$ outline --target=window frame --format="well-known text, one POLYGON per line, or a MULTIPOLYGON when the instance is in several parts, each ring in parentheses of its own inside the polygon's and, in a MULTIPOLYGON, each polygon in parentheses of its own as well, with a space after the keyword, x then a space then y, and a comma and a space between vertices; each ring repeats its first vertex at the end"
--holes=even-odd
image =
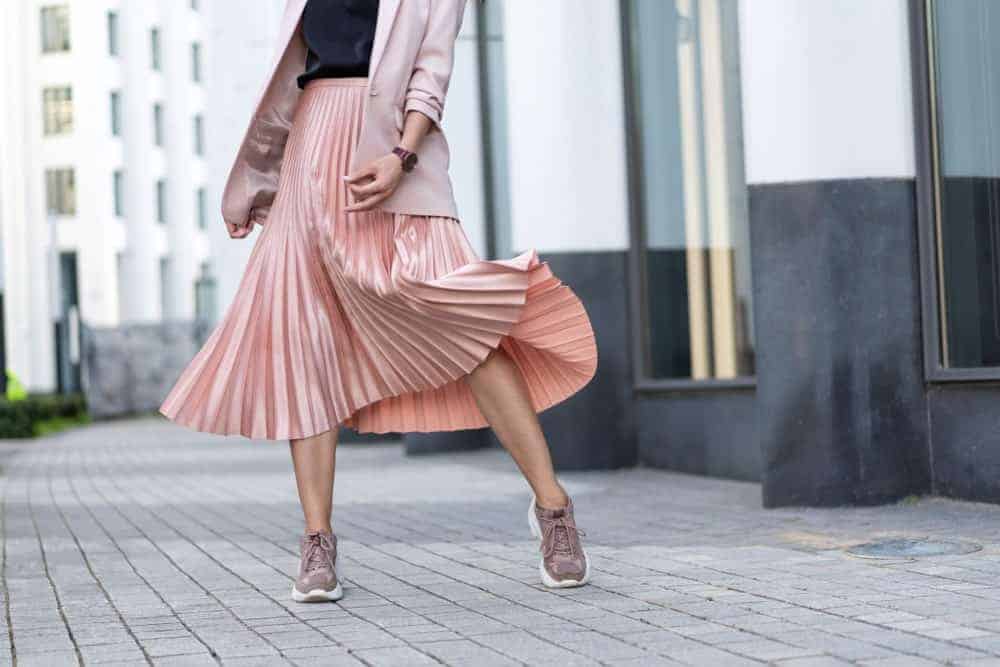
POLYGON ((120 16, 118 10, 112 9, 107 11, 106 20, 107 38, 108 56, 115 58, 120 57, 120 51, 121 47, 120 38, 120 16))
POLYGON ((163 67, 162 56, 162 33, 159 26, 152 26, 149 31, 150 63, 150 69, 155 72, 162 72, 163 67))
POLYGON ((168 194, 166 178, 158 178, 154 184, 155 218, 158 225, 167 225, 169 215, 168 208, 168 194))
POLYGON ((757 374, 730 378, 658 378, 650 376, 649 369, 651 363, 647 304, 646 235, 645 224, 646 214, 641 177, 643 152, 642 141, 638 130, 639 122, 637 68, 631 31, 633 16, 630 0, 619 0, 619 31, 621 43, 625 125, 625 140, 629 223, 628 274, 627 288, 628 297, 633 390, 642 393, 724 391, 754 389, 757 383, 757 374))
POLYGON ((190 49, 191 69, 190 74, 192 83, 197 84, 202 84, 204 76, 203 65, 203 50, 201 42, 197 41, 190 42, 190 49))
POLYGON ((207 230, 208 226, 207 201, 207 190, 205 186, 201 185, 195 188, 196 225, 199 230, 207 230))
POLYGON ((61 217, 75 217, 78 213, 78 197, 75 167, 69 166, 55 166, 44 169, 46 214, 61 217), (51 205, 54 199, 62 203, 69 201, 71 210, 64 210, 61 206, 57 208, 51 205), (54 190, 53 186, 60 188, 58 193, 54 190), (62 177, 68 174, 68 178, 62 177))
POLYGON ((42 87, 42 116, 43 136, 47 138, 66 136, 73 134, 75 127, 75 108, 73 94, 73 86, 59 84, 42 87), (63 98, 56 94, 64 92, 68 94, 63 98), (69 113, 63 113, 68 105, 69 113))
POLYGON ((126 217, 125 210, 125 178, 124 169, 120 168, 115 168, 112 173, 112 210, 113 216, 117 219, 121 219, 126 217))
POLYGON ((162 102, 157 101, 153 103, 152 111, 153 119, 152 131, 153 137, 153 145, 158 148, 163 148, 165 145, 165 110, 162 102))
POLYGON ((200 113, 196 113, 192 118, 192 132, 193 138, 192 153, 197 157, 205 157, 205 124, 204 115, 200 113))
POLYGON ((38 12, 40 36, 40 50, 41 54, 46 55, 64 53, 68 53, 72 51, 72 37, 71 10, 68 3, 61 3, 59 4, 49 4, 43 5, 38 8, 38 12), (49 25, 46 18, 48 12, 65 12, 65 24, 64 47, 56 48, 49 48, 49 38, 51 36, 48 29, 49 25))
POLYGON ((112 137, 122 137, 123 133, 123 110, 122 106, 123 102, 122 93, 120 89, 114 89, 109 92, 108 101, 109 99, 110 127, 110 132, 112 137))
POLYGON ((941 330, 942 309, 940 304, 941 280, 939 245, 941 220, 939 159, 940 143, 937 119, 936 79, 933 64, 936 47, 930 21, 934 0, 909 0, 909 21, 916 180, 915 192, 917 224, 924 376, 926 381, 932 383, 973 382, 1000 382, 1000 365, 979 367, 949 367, 944 364, 941 330))

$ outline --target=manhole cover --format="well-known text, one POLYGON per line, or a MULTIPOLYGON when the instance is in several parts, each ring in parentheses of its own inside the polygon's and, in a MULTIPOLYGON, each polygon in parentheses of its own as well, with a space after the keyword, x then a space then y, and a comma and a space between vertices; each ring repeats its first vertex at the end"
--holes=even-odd
POLYGON ((848 548, 847 552, 853 555, 866 558, 883 559, 915 558, 946 555, 959 555, 979 551, 982 547, 974 543, 940 540, 901 538, 892 538, 862 544, 848 548))

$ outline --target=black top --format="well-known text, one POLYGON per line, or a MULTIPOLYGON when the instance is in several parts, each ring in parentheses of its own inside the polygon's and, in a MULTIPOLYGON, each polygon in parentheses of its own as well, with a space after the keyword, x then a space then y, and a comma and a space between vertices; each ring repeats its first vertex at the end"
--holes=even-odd
POLYGON ((321 78, 367 77, 377 20, 378 0, 309 0, 302 14, 301 27, 303 38, 308 50, 304 73, 298 77, 298 86, 303 89, 308 81, 321 78))

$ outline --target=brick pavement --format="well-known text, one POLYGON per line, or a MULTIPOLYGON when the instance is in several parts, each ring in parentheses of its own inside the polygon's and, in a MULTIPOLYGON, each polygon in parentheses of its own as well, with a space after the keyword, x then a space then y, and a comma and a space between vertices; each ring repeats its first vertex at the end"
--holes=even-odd
POLYGON ((761 510, 758 486, 648 470, 565 474, 596 569, 591 587, 555 592, 544 590, 537 581, 536 548, 526 529, 527 490, 502 451, 486 451, 406 459, 396 444, 366 444, 341 447, 334 526, 340 536, 345 599, 337 605, 296 605, 289 600, 300 522, 286 446, 195 435, 157 419, 107 423, 23 445, 0 444, 3 543, 0 579, 4 593, 0 661, 22 666, 75 664, 258 665, 726 665, 1000 665, 1000 508, 931 498, 887 507, 832 510, 761 510), (947 537, 975 541, 985 548, 974 554, 909 561, 874 561, 847 556, 841 548, 882 535, 947 537))

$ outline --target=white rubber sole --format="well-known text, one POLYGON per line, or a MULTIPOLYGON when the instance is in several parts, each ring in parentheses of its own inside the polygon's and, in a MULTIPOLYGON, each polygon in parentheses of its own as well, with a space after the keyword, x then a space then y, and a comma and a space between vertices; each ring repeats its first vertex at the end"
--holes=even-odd
POLYGON ((304 603, 315 602, 331 602, 339 600, 343 597, 343 590, 339 580, 337 586, 332 590, 328 591, 321 589, 313 589, 307 593, 303 593, 297 590, 293 583, 292 594, 292 599, 296 602, 304 603))
MULTIPOLYGON (((543 585, 549 588, 569 588, 582 586, 589 582, 591 571, 591 566, 589 558, 581 543, 585 564, 584 576, 579 580, 568 579, 560 581, 551 577, 546 570, 544 564, 544 557, 540 557, 539 562, 539 571, 543 585)), ((528 514, 528 520, 530 529, 533 536, 540 542, 542 537, 541 530, 535 511, 536 507, 536 498, 533 496, 529 505, 528 514)))

